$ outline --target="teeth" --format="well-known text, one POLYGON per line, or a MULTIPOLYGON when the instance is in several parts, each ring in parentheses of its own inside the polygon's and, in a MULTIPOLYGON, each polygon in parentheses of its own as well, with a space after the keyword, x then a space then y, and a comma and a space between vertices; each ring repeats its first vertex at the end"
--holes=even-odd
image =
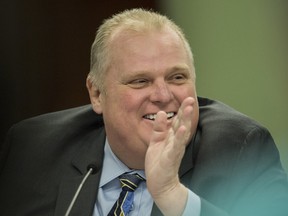
POLYGON ((168 119, 173 117, 175 114, 176 113, 170 112, 168 114, 167 112, 167 117, 168 119))
MULTIPOLYGON (((154 120, 156 119, 156 114, 149 114, 144 116, 145 119, 154 120)), ((167 119, 169 119, 175 116, 175 113, 173 112, 168 112, 167 115, 167 119)))
POLYGON ((145 116, 144 117, 144 118, 152 120, 155 120, 156 118, 156 114, 150 114, 145 116))

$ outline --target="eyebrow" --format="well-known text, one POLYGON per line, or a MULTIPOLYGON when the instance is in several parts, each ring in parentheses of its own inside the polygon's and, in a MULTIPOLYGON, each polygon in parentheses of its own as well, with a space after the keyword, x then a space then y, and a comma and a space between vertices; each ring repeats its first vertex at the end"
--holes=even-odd
POLYGON ((183 73, 187 74, 188 77, 193 77, 192 73, 193 75, 193 73, 190 68, 187 64, 180 64, 178 65, 177 65, 167 69, 165 72, 166 75, 172 74, 183 73))
MULTIPOLYGON (((166 69, 166 71, 164 72, 166 75, 171 73, 182 72, 180 71, 184 72, 191 73, 189 66, 186 64, 178 64, 180 65, 176 65, 170 68, 166 69)), ((134 78, 146 76, 148 74, 152 72, 150 71, 135 71, 132 73, 128 73, 128 76, 133 76, 134 78)))
POLYGON ((173 67, 168 69, 167 72, 170 73, 168 72, 181 71, 186 71, 190 72, 189 67, 189 66, 185 64, 181 64, 179 65, 173 66, 173 67))

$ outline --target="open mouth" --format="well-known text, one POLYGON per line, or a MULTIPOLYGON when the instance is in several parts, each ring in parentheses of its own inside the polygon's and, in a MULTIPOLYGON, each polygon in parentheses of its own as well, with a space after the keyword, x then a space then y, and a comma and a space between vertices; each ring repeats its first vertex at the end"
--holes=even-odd
MULTIPOLYGON (((143 117, 143 118, 154 121, 156 118, 156 114, 148 114, 144 116, 143 117)), ((168 112, 167 115, 167 119, 169 119, 173 118, 176 114, 176 112, 168 112)))

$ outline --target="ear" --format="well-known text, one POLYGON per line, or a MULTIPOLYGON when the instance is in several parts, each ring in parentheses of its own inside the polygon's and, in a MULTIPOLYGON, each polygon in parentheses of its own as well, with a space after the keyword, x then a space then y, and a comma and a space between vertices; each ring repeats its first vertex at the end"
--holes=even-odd
POLYGON ((86 86, 88 90, 90 99, 93 109, 96 113, 101 114, 103 109, 102 108, 102 96, 100 90, 94 86, 89 78, 87 78, 86 81, 86 86))

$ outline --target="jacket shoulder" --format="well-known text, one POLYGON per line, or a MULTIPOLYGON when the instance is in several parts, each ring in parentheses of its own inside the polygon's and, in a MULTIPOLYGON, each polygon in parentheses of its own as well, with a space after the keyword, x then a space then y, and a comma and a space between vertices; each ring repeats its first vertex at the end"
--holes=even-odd
POLYGON ((221 102, 216 100, 212 100, 207 98, 203 98, 199 97, 198 99, 200 112, 199 119, 199 126, 205 128, 209 129, 211 126, 215 130, 219 129, 220 130, 226 129, 230 131, 234 129, 238 132, 242 132, 246 133, 254 129, 258 128, 261 130, 267 130, 266 128, 250 117, 221 102))
POLYGON ((78 107, 63 110, 44 114, 30 118, 24 120, 12 126, 16 129, 27 128, 39 127, 43 129, 43 128, 48 127, 52 129, 55 128, 75 128, 92 126, 97 128, 103 126, 103 120, 102 115, 99 115, 94 112, 91 105, 86 105, 78 107))

